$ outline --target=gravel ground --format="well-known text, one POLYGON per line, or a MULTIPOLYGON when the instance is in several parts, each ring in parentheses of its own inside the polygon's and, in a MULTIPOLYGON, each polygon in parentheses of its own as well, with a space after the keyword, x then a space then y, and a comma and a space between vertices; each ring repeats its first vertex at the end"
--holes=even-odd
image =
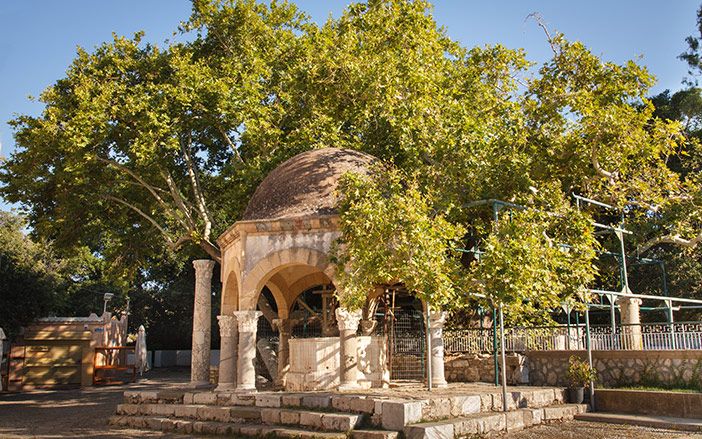
POLYGON ((580 421, 571 421, 569 422, 541 425, 517 432, 500 434, 492 437, 507 439, 662 439, 685 438, 702 438, 702 434, 697 434, 632 426, 580 421))
MULTIPOLYGON (((107 419, 115 413, 116 407, 122 400, 122 393, 128 389, 147 389, 178 388, 188 381, 188 370, 157 370, 149 373, 149 378, 132 384, 117 386, 91 388, 82 390, 40 391, 12 394, 0 394, 0 438, 135 438, 184 438, 189 436, 132 430, 114 429, 107 425, 107 419)), ((702 438, 702 434, 694 434, 629 426, 575 421, 565 423, 544 425, 518 432, 497 435, 492 437, 507 439, 644 439, 702 438)))

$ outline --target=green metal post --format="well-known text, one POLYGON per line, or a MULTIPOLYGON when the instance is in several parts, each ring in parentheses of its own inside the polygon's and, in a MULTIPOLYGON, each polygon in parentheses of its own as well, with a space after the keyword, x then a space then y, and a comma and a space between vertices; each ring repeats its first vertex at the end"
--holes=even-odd
POLYGON ((494 368, 495 384, 497 387, 500 383, 499 377, 498 362, 497 347, 498 349, 497 342, 497 310, 493 307, 493 346, 494 368))

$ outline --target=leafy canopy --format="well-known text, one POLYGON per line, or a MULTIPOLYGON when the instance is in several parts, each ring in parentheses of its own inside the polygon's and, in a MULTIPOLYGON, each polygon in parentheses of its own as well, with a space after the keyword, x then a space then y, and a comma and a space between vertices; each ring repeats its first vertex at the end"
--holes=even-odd
POLYGON ((461 226, 450 223, 442 215, 434 213, 420 191, 416 182, 397 170, 379 170, 371 177, 349 173, 343 176, 339 183, 342 237, 333 251, 336 268, 337 294, 342 305, 350 309, 360 309, 375 286, 402 282, 406 288, 431 305, 438 307, 449 307, 456 304, 456 285, 460 272, 460 262, 451 248, 458 248, 465 231, 461 226))
MULTIPOLYGON (((55 240, 60 247, 85 246, 112 263, 133 270, 152 260, 205 254, 220 259, 215 237, 239 217, 256 185, 280 162, 307 149, 332 146, 351 148, 373 154, 402 173, 404 190, 396 189, 397 201, 409 206, 403 215, 429 227, 427 219, 445 218, 446 223, 428 232, 440 257, 425 252, 412 275, 419 294, 436 295, 436 303, 447 303, 448 267, 438 268, 439 280, 432 284, 421 270, 437 269, 453 247, 454 232, 464 227, 477 245, 488 241, 501 248, 488 234, 500 232, 503 239, 532 241, 534 252, 557 260, 544 267, 562 273, 556 283, 572 285, 560 268, 559 254, 536 236, 556 226, 533 213, 535 231, 490 229, 488 215, 465 206, 487 197, 528 204, 532 186, 553 196, 545 205, 559 206, 573 191, 631 209, 631 215, 643 222, 653 211, 662 222, 647 235, 651 249, 661 242, 696 244, 700 239, 700 176, 675 173, 667 163, 686 150, 680 122, 658 118, 646 96, 654 78, 634 61, 619 65, 601 60, 580 43, 567 41, 563 35, 546 36, 554 55, 533 74, 525 52, 497 45, 468 49, 455 42, 433 20, 430 4, 423 0, 374 0, 349 5, 340 18, 317 25, 290 3, 247 0, 195 0, 190 18, 180 28, 190 39, 157 46, 143 43, 140 33, 133 38, 117 37, 92 51, 80 50, 65 76, 40 95, 46 110, 38 117, 23 115, 12 121, 18 150, 0 170, 1 193, 8 201, 23 203, 36 234, 55 240), (448 240, 438 252, 439 236, 448 240)), ((346 231, 356 234, 346 251, 362 253, 363 217, 349 214, 346 231)), ((575 287, 557 287, 543 301, 545 307, 575 287)), ((512 254, 503 252, 505 260, 485 259, 483 263, 505 268, 512 254)), ((529 267, 519 266, 523 278, 538 282, 529 267)), ((360 206, 380 204, 381 200, 359 199, 360 206)), ((345 283, 361 289, 361 281, 348 278, 345 283)), ((526 212, 515 216, 526 228, 526 212)), ((410 235, 415 246, 422 245, 416 233, 410 235)), ((406 254, 397 253, 396 260, 407 261, 406 254)), ((475 275, 488 275, 487 265, 475 275)))

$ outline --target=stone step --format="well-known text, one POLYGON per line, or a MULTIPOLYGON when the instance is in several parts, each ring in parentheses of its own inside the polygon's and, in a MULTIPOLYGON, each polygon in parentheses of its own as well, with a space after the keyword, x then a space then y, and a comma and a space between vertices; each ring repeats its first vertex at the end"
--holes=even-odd
POLYGON ((300 409, 280 408, 261 408, 261 420, 264 424, 273 425, 294 425, 317 430, 345 432, 353 430, 362 425, 365 420, 364 415, 358 414, 311 411, 304 408, 300 409))
POLYGON ((481 435, 495 432, 520 430, 545 422, 573 419, 575 415, 586 412, 588 406, 583 404, 561 404, 542 408, 524 408, 506 412, 482 412, 458 418, 453 418, 441 421, 410 424, 404 428, 405 439, 426 439, 463 437, 476 434, 481 435))
POLYGON ((209 421, 230 422, 239 423, 257 421, 261 420, 261 408, 257 407, 239 406, 220 406, 188 404, 148 403, 138 404, 125 403, 117 405, 117 415, 130 416, 153 416, 194 419, 201 421, 209 421))
MULTIPOLYGON (((131 428, 167 432, 173 432, 185 434, 202 434, 241 437, 267 437, 313 439, 317 438, 324 439, 348 439, 348 434, 339 432, 310 431, 309 429, 258 424, 241 424, 213 421, 203 421, 175 419, 153 416, 112 416, 109 421, 110 425, 117 427, 131 428)), ((398 436, 351 436, 357 439, 394 439, 398 436)))

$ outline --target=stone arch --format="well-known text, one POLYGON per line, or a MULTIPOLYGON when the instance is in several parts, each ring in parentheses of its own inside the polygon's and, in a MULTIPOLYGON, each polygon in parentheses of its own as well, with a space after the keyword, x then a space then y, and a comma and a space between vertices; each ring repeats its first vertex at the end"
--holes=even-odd
POLYGON ((278 309, 278 318, 283 319, 288 317, 289 305, 285 295, 285 291, 286 287, 283 279, 277 279, 275 275, 272 275, 265 284, 273 296, 276 302, 278 309))
MULTIPOLYGON (((273 276, 281 270, 287 267, 297 265, 303 265, 315 267, 322 272, 333 282, 333 273, 334 269, 325 252, 315 249, 303 247, 298 247, 272 252, 260 259, 253 269, 250 270, 243 278, 240 301, 240 309, 245 310, 255 310, 258 297, 262 289, 271 278, 273 276)), ((285 305, 285 302, 278 305, 285 305)))
POLYGON ((238 263, 235 259, 230 265, 228 272, 222 286, 221 309, 221 314, 225 315, 229 315, 234 311, 239 310, 239 296, 240 286, 238 273, 240 272, 238 263))
POLYGON ((333 283, 330 277, 324 272, 314 272, 299 279, 289 286, 288 291, 289 305, 291 306, 295 303, 295 299, 301 294, 307 290, 313 287, 330 283, 333 283))

